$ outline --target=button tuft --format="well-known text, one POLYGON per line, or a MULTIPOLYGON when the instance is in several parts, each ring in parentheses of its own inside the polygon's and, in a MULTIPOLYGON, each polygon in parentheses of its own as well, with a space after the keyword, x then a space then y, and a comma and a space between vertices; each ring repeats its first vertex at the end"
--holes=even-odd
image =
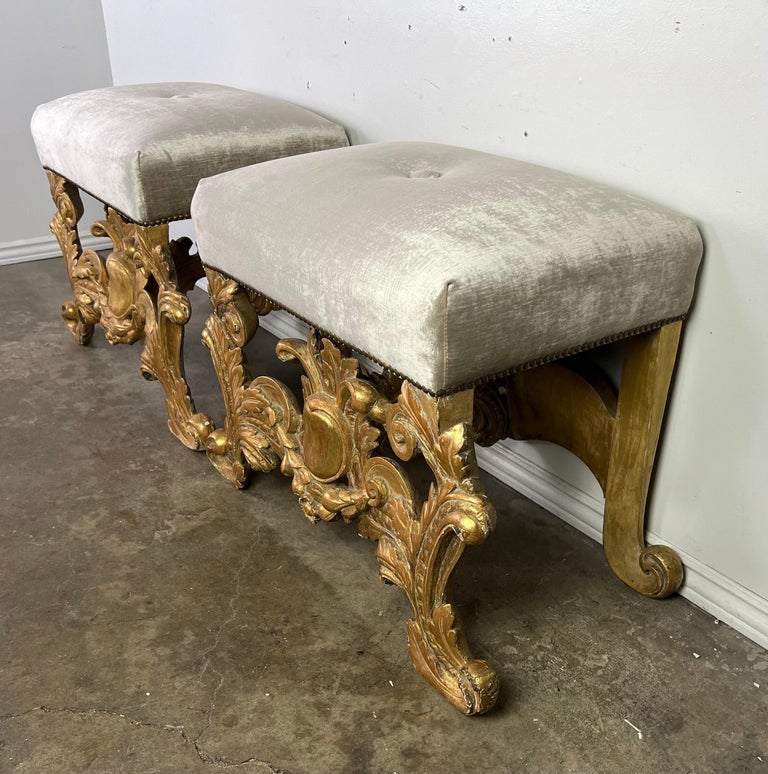
POLYGON ((425 178, 437 178, 441 177, 442 173, 438 171, 429 169, 419 169, 413 170, 409 173, 409 178, 416 178, 420 179, 425 178))

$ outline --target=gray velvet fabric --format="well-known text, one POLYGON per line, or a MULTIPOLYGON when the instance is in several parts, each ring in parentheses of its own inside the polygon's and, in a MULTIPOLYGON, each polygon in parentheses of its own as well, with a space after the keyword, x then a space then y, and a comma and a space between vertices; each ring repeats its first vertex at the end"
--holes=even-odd
POLYGON ((285 101, 229 87, 202 83, 162 83, 111 87, 73 94, 39 106, 32 117, 31 129, 41 163, 141 224, 188 216, 191 198, 199 179, 243 166, 292 155, 348 145, 344 128, 308 110, 285 101))
POLYGON ((703 243, 692 220, 633 196, 555 170, 461 148, 426 143, 388 143, 353 147, 275 161, 202 180, 191 205, 202 261, 253 287, 305 319, 376 358, 428 390, 441 393, 526 363, 685 314, 691 300, 703 243))

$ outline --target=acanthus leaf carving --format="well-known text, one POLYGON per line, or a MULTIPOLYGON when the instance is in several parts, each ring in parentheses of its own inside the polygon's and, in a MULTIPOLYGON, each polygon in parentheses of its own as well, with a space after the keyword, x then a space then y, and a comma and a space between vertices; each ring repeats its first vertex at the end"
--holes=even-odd
POLYGON ((182 350, 184 326, 190 317, 190 303, 183 290, 200 274, 200 259, 189 254, 189 239, 171 245, 168 240, 168 225, 145 226, 125 220, 114 208, 106 207, 106 217, 92 225, 92 234, 111 239, 113 247, 105 262, 94 250, 82 250, 77 228, 83 210, 78 187, 61 176, 46 170, 57 211, 51 223, 51 228, 60 245, 73 291, 73 300, 64 305, 62 314, 68 326, 82 345, 91 340, 96 322, 100 323, 110 344, 131 343, 142 340, 144 345, 141 357, 142 372, 147 378, 160 380, 165 392, 169 428, 187 447, 200 449, 213 426, 206 415, 196 412, 184 375, 182 350), (175 259, 186 271, 183 288, 178 285, 175 259))
POLYGON ((46 170, 52 197, 56 207, 56 212, 50 224, 51 230, 57 240, 64 258, 74 298, 62 306, 62 316, 71 331, 80 344, 85 345, 91 341, 95 325, 100 320, 102 291, 104 280, 104 272, 100 257, 90 250, 88 257, 84 258, 77 227, 83 211, 80 195, 76 186, 50 170, 46 170))
POLYGON ((471 395, 437 399, 404 382, 395 401, 383 395, 371 381, 361 378, 356 359, 344 356, 328 339, 317 343, 311 331, 307 341, 280 340, 275 351, 282 360, 296 360, 304 367, 302 411, 286 386, 265 376, 250 380, 242 349, 257 327, 244 312, 245 291, 209 270, 209 282, 216 311, 206 325, 206 337, 221 384, 227 411, 226 427, 209 438, 209 457, 235 484, 242 485, 249 466, 264 470, 263 456, 270 452, 280 459, 281 471, 292 478, 292 487, 306 516, 313 520, 341 517, 348 521, 360 515, 359 534, 378 542, 377 555, 383 579, 402 588, 413 607, 413 618, 408 622, 409 650, 417 669, 455 706, 468 714, 488 711, 497 698, 499 681, 488 663, 472 659, 446 592, 449 578, 466 545, 483 541, 493 526, 494 512, 478 480, 471 433, 471 395), (420 452, 436 478, 425 501, 421 503, 400 463, 378 454, 382 429, 397 457, 407 461, 420 452), (441 428, 443 416, 458 417, 458 421, 441 428), (467 405, 468 415, 460 419, 467 405))

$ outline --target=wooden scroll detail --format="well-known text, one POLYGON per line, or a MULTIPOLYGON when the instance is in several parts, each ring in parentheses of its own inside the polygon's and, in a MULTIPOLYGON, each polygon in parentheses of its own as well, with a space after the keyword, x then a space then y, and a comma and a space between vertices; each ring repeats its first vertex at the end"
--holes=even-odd
POLYGON ((242 348, 256 331, 259 315, 268 312, 272 305, 213 270, 207 270, 214 312, 206 323, 204 337, 218 374, 226 409, 225 427, 210 434, 207 443, 208 456, 219 471, 236 486, 243 486, 252 470, 266 471, 277 467, 292 480, 292 487, 306 516, 312 520, 351 519, 361 515, 360 534, 378 542, 377 554, 383 579, 404 589, 414 611, 408 626, 409 651, 418 671, 456 707, 469 715, 490 710, 498 695, 498 678, 487 662, 473 659, 448 597, 448 580, 466 545, 482 543, 494 524, 494 512, 479 483, 472 439, 472 391, 437 399, 404 382, 392 401, 371 381, 361 377, 357 359, 346 356, 329 340, 281 340, 277 346, 278 357, 303 365, 303 409, 285 385, 268 377, 251 378, 242 348), (426 501, 421 503, 400 463, 379 454, 379 442, 383 431, 396 455, 406 461, 421 453, 435 476, 426 501))
POLYGON ((56 238, 65 261, 68 277, 72 288, 73 300, 65 303, 62 308, 62 317, 81 346, 90 343, 93 336, 95 324, 99 322, 101 315, 101 303, 105 272, 101 258, 93 251, 83 251, 78 232, 78 223, 83 214, 83 206, 78 188, 66 179, 46 169, 52 197, 56 207, 56 212, 50 224, 51 231, 56 238))
POLYGON ((51 223, 51 228, 61 248, 73 293, 73 300, 63 305, 62 314, 69 328, 81 344, 90 343, 97 322, 103 327, 106 339, 113 344, 143 342, 141 369, 146 378, 158 380, 164 388, 169 429, 187 447, 201 450, 212 427, 209 417, 196 411, 184 374, 183 353, 184 327, 190 316, 190 305, 186 293, 203 274, 199 256, 190 254, 191 241, 185 238, 169 243, 167 225, 143 226, 126 220, 114 209, 107 207, 105 217, 90 228, 94 236, 109 237, 114 247, 105 261, 94 250, 82 250, 77 227, 83 211, 79 190, 73 183, 50 171, 46 171, 57 211, 51 223))

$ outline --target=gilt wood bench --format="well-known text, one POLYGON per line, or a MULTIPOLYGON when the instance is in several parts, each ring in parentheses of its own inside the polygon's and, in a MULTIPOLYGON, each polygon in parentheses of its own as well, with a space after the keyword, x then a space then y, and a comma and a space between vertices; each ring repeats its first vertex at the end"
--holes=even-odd
POLYGON ((207 437, 207 453, 218 470, 235 485, 243 486, 251 470, 282 469, 309 519, 358 518, 361 535, 376 540, 382 578, 403 588, 414 610, 408 628, 409 651, 417 670, 463 713, 485 713, 496 701, 499 680, 489 662, 473 659, 447 596, 447 582, 466 545, 481 543, 493 528, 494 512, 477 476, 473 440, 488 444, 506 436, 549 439, 575 451, 593 471, 606 494, 604 545, 609 564, 623 581, 650 597, 672 594, 683 578, 680 560, 669 547, 644 545, 646 497, 681 328, 691 300, 703 245, 693 221, 639 198, 558 171, 460 148, 424 143, 386 143, 334 150, 266 163, 202 180, 192 201, 192 214, 214 309, 203 332, 219 378, 226 407, 226 423, 207 437), (287 387, 269 376, 250 377, 243 350, 263 315, 275 308, 286 309, 315 327, 308 341, 280 340, 276 355, 304 367, 302 408, 287 387), (627 339, 619 394, 606 382, 579 374, 562 363, 562 357, 618 339, 627 339), (421 453, 435 476, 427 498, 421 502, 399 462, 421 453), (382 364, 383 376, 362 373, 355 351, 382 364))
POLYGON ((198 256, 190 253, 190 239, 169 241, 169 222, 189 218, 191 197, 200 178, 266 160, 348 145, 344 128, 303 108, 281 100, 233 88, 206 83, 158 83, 105 88, 73 94, 37 107, 30 126, 40 159, 46 171, 57 212, 51 224, 64 256, 74 299, 63 306, 63 316, 80 344, 90 343, 96 322, 101 324, 110 343, 144 341, 140 367, 145 377, 159 380, 165 391, 169 428, 187 447, 201 449, 211 427, 208 416, 196 412, 184 375, 182 354, 184 326, 191 312, 186 293, 203 274, 198 256), (105 203, 106 217, 92 226, 93 235, 110 237, 114 249, 105 261, 94 251, 81 249, 77 224, 82 216, 81 189, 105 203))

